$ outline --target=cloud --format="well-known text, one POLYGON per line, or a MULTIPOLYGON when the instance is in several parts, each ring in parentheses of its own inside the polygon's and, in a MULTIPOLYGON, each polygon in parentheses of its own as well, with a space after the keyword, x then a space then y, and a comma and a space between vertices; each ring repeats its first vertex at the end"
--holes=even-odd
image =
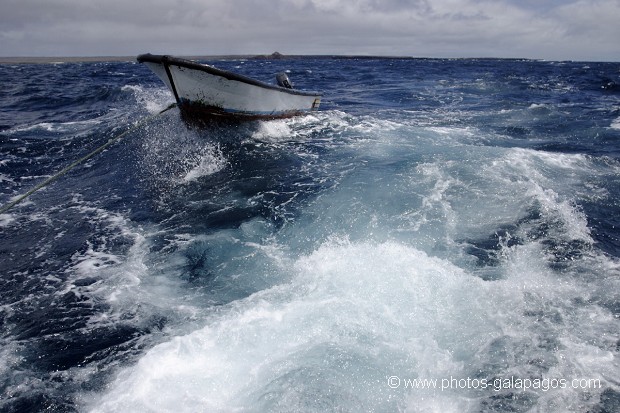
POLYGON ((109 0, 104 2, 91 0, 4 0, 0 17, 0 55, 131 55, 144 52, 179 54, 240 54, 269 53, 276 50, 290 54, 363 54, 456 57, 522 57, 556 59, 620 60, 619 38, 620 2, 616 0, 482 0, 172 0, 109 0))

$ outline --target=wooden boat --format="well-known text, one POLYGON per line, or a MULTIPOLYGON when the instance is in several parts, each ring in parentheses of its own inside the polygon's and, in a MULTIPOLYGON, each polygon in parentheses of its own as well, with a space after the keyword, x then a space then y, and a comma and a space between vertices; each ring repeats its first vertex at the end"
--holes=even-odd
POLYGON ((277 75, 278 85, 269 84, 244 76, 186 59, 163 55, 142 54, 137 57, 137 61, 146 64, 166 85, 172 92, 181 111, 189 115, 201 117, 226 117, 246 119, 268 119, 289 117, 317 110, 320 104, 321 94, 293 89, 287 76, 283 73, 277 75))

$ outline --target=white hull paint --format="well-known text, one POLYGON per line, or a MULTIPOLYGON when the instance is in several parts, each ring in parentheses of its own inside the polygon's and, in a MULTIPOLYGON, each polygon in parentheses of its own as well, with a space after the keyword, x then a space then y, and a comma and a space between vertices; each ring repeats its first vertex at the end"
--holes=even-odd
POLYGON ((300 91, 268 84, 249 78, 184 59, 146 54, 138 56, 138 61, 146 64, 168 87, 173 93, 181 109, 193 115, 238 117, 245 118, 273 118, 293 116, 318 109, 321 97, 320 93, 300 91))

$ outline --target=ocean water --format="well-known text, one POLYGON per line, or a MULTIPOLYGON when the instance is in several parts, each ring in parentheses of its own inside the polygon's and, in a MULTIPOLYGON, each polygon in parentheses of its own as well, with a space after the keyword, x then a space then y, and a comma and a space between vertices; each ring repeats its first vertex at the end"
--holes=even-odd
MULTIPOLYGON (((320 111, 293 119, 199 126, 185 123, 175 108, 130 131, 122 140, 0 216, 0 412, 620 412, 620 64, 477 59, 307 59, 210 61, 217 66, 268 81, 285 69, 296 87, 325 92, 320 111)), ((87 153, 173 102, 173 97, 146 67, 130 62, 0 65, 0 201, 3 205, 87 153)))

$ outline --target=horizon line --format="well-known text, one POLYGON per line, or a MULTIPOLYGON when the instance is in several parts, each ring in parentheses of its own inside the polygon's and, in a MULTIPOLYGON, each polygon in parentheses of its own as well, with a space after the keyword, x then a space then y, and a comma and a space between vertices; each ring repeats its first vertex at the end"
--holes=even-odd
MULTIPOLYGON (((553 59, 518 57, 504 57, 482 56, 460 57, 442 57, 422 56, 400 55, 380 55, 346 54, 282 54, 278 52, 270 54, 215 54, 211 55, 207 54, 175 55, 179 57, 191 59, 215 59, 219 60, 234 59, 266 59, 281 60, 299 58, 331 58, 354 59, 358 58, 371 59, 389 59, 452 60, 520 60, 558 62, 584 62, 616 63, 616 61, 594 60, 553 59)), ((137 55, 90 55, 86 56, 74 55, 69 56, 0 56, 0 64, 38 64, 61 63, 118 62, 125 62, 136 61, 137 55)))

